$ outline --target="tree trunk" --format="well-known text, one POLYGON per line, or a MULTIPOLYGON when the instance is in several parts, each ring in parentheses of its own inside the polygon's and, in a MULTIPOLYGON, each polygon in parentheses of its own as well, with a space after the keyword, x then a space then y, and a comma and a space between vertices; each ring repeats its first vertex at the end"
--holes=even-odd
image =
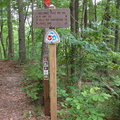
POLYGON ((84 37, 83 31, 87 26, 87 0, 83 0, 83 6, 82 11, 82 15, 81 28, 81 37, 84 37))
MULTIPOLYGON (((5 59, 7 56, 6 51, 3 39, 3 18, 1 17, 0 32, 0 39, 3 51, 4 57, 5 59)), ((3 10, 1 6, 0 9, 0 15, 3 16, 3 10)))
MULTIPOLYGON (((78 23, 78 15, 79 13, 78 8, 79 4, 79 0, 71 0, 70 4, 71 18, 71 31, 73 35, 77 38, 78 28, 79 30, 78 23)), ((70 64, 72 65, 71 68, 71 75, 74 74, 75 74, 75 65, 76 51, 76 45, 74 44, 71 45, 71 49, 70 64)))
MULTIPOLYGON (((114 51, 117 52, 118 51, 119 39, 119 27, 118 23, 115 27, 115 47, 114 51)), ((116 20, 119 20, 119 16, 120 4, 120 0, 117 0, 116 5, 116 20)))
POLYGON ((92 0, 89 0, 89 27, 92 28, 92 22, 96 21, 95 20, 95 15, 93 2, 92 0))
POLYGON ((11 4, 10 6, 11 1, 9 1, 8 6, 8 34, 9 42, 8 55, 9 58, 13 58, 14 56, 14 48, 13 35, 12 21, 11 10, 11 4))
POLYGON ((2 50, 0 45, 0 59, 2 59, 2 50))
POLYGON ((112 0, 107 0, 105 11, 103 18, 102 23, 106 28, 107 29, 104 29, 103 33, 104 37, 103 35, 103 39, 106 43, 110 43, 110 40, 106 40, 109 38, 105 35, 108 35, 109 34, 108 30, 110 26, 109 27, 109 22, 111 17, 110 16, 110 1, 112 0))
POLYGON ((26 52, 25 39, 25 27, 24 14, 23 10, 24 10, 23 4, 23 0, 18 0, 18 6, 19 20, 19 28, 18 32, 19 44, 19 60, 20 62, 24 62, 26 59, 26 52))
POLYGON ((97 5, 96 0, 94 0, 95 6, 94 8, 95 12, 95 23, 97 20, 97 5))
POLYGON ((32 0, 32 25, 31 30, 32 42, 32 56, 34 56, 34 35, 33 22, 33 15, 34 5, 33 7, 34 3, 34 0, 32 0))
MULTIPOLYGON (((42 78, 44 79, 40 81, 41 85, 42 83, 44 87, 43 88, 40 92, 39 96, 41 97, 41 101, 40 99, 41 103, 44 103, 44 114, 49 116, 50 114, 50 104, 49 91, 48 93, 49 89, 49 80, 43 80, 46 78, 42 78)), ((42 71, 44 70, 43 66, 44 68, 44 59, 46 59, 47 63, 49 59, 48 56, 49 56, 48 53, 48 43, 47 45, 44 41, 44 37, 43 37, 42 41, 42 45, 41 60, 40 60, 42 71)), ((45 28, 43 33, 44 35, 42 36, 45 36, 46 32, 50 29, 46 28, 45 28)), ((45 4, 45 9, 49 9, 48 8, 45 4)))

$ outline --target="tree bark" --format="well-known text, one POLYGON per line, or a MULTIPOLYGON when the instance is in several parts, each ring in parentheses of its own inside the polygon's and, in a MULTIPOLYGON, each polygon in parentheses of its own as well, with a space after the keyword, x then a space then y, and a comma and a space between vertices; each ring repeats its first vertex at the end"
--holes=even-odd
POLYGON ((93 2, 92 0, 89 0, 89 27, 92 28, 92 22, 96 21, 95 20, 95 14, 93 2))
POLYGON ((110 14, 110 1, 112 0, 107 0, 105 11, 102 22, 102 26, 103 24, 107 29, 104 29, 103 33, 104 37, 103 35, 103 41, 107 42, 105 43, 110 43, 110 40, 106 40, 109 38, 105 35, 108 35, 109 34, 108 29, 110 27, 109 23, 107 22, 109 22, 111 17, 110 14))
POLYGON ((95 23, 97 20, 97 5, 96 0, 94 0, 95 6, 94 8, 95 12, 95 23))
POLYGON ((33 21, 33 15, 34 5, 34 1, 36 0, 32 0, 32 25, 31 30, 32 42, 32 56, 34 56, 34 34, 33 21))
POLYGON ((11 4, 10 6, 11 2, 12 1, 9 1, 8 6, 8 34, 9 42, 8 55, 9 58, 13 58, 14 56, 14 47, 13 34, 12 20, 11 9, 11 4))
MULTIPOLYGON (((41 85, 42 83, 44 87, 43 88, 40 92, 40 95, 38 96, 41 96, 41 102, 44 103, 44 114, 48 116, 50 116, 50 105, 49 90, 49 80, 43 80, 46 78, 42 78, 44 79, 40 81, 41 85)), ((46 61, 49 61, 49 59, 48 55, 49 57, 48 52, 48 43, 47 45, 44 41, 44 37, 43 38, 42 41, 42 48, 41 52, 42 50, 41 55, 41 60, 40 60, 42 71, 44 71, 44 67, 43 69, 44 65, 44 59, 46 59, 46 61)), ((43 32, 43 36, 46 36, 45 35, 48 30, 50 29, 46 28, 45 28, 43 32)), ((45 4, 45 9, 49 9, 48 8, 45 4)))
POLYGON ((82 15, 81 28, 81 37, 84 37, 83 31, 87 26, 87 0, 83 0, 83 6, 82 11, 82 15))
MULTIPOLYGON (((71 31, 73 35, 77 38, 78 28, 79 30, 78 23, 78 17, 79 11, 78 10, 79 4, 79 0, 71 0, 70 4, 71 18, 71 31)), ((72 65, 71 70, 71 75, 74 74, 75 74, 75 65, 76 51, 76 45, 74 44, 71 45, 71 49, 70 64, 72 65)))
POLYGON ((23 0, 18 0, 18 6, 19 20, 19 27, 18 31, 19 45, 19 60, 20 62, 24 62, 26 59, 26 52, 25 39, 25 27, 24 14, 24 10, 23 12, 24 9, 23 4, 23 0))
MULTIPOLYGON (((118 23, 115 27, 115 46, 114 44, 115 48, 114 51, 117 52, 118 51, 119 41, 119 27, 118 23)), ((119 20, 119 16, 120 4, 120 0, 117 0, 116 3, 116 20, 119 20)))
MULTIPOLYGON (((4 57, 5 59, 7 56, 6 51, 3 38, 3 20, 2 16, 1 18, 0 31, 0 39, 3 51, 4 57)), ((1 16, 4 15, 3 14, 3 10, 1 6, 0 8, 0 12, 1 16)))
POLYGON ((0 59, 2 59, 2 50, 0 45, 0 59))

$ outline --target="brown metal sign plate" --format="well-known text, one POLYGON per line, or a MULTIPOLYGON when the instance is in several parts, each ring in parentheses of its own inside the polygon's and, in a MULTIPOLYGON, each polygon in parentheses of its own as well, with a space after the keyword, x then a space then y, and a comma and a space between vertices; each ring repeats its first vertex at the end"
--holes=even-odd
POLYGON ((69 27, 70 25, 70 9, 66 8, 62 8, 64 9, 46 9, 34 10, 33 15, 34 13, 33 22, 34 28, 45 28, 56 27, 54 28, 59 27, 69 27))

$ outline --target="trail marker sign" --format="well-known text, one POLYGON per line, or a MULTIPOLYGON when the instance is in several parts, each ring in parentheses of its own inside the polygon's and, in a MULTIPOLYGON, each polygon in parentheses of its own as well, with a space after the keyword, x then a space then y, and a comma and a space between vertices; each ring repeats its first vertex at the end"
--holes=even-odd
POLYGON ((56 72, 56 43, 58 43, 60 42, 60 38, 58 34, 55 29, 55 28, 60 27, 70 27, 70 9, 66 8, 59 9, 55 9, 55 6, 50 4, 49 9, 38 9, 33 11, 33 24, 34 28, 49 28, 49 29, 46 33, 44 38, 44 42, 49 44, 50 48, 50 82, 50 109, 48 112, 49 100, 49 92, 48 71, 48 58, 45 56, 44 55, 43 62, 43 72, 45 76, 44 79, 44 101, 45 111, 45 115, 49 115, 48 114, 50 110, 51 116, 51 120, 57 120, 57 89, 56 72))
POLYGON ((50 31, 49 29, 45 36, 44 41, 45 43, 52 44, 59 43, 60 42, 60 38, 58 34, 54 29, 50 29, 50 31))
POLYGON ((54 27, 52 28, 61 27, 69 27, 70 25, 70 9, 68 8, 63 8, 59 9, 38 9, 33 11, 33 16, 34 14, 33 20, 33 24, 35 28, 47 28, 54 27))
POLYGON ((44 56, 43 61, 43 68, 44 80, 48 80, 48 58, 44 56))

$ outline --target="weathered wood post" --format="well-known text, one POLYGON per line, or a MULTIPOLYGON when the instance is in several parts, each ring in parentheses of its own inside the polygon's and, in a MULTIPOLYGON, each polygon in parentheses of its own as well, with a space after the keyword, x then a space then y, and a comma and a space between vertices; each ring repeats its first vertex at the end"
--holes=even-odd
MULTIPOLYGON (((56 43, 54 44, 50 44, 50 59, 49 57, 50 63, 50 111, 51 115, 50 113, 51 117, 51 120, 57 120, 57 89, 56 74, 56 43)), ((55 9, 55 7, 56 6, 53 5, 49 6, 49 9, 55 9)))
POLYGON ((51 116, 51 120, 57 120, 57 91, 56 76, 56 44, 50 44, 50 104, 51 116))
POLYGON ((60 41, 60 39, 56 31, 54 30, 56 29, 51 28, 46 34, 45 38, 45 42, 48 43, 49 43, 50 55, 49 53, 50 68, 50 110, 51 120, 57 120, 57 89, 56 74, 56 43, 59 43, 60 41))

